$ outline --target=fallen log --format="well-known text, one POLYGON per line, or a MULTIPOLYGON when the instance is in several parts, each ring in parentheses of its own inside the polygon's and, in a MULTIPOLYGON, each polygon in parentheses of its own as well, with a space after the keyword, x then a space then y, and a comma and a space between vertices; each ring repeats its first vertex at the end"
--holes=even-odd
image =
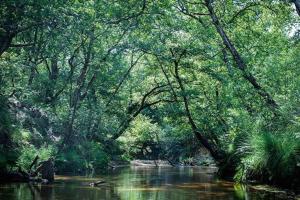
POLYGON ((98 180, 100 181, 90 183, 89 185, 93 187, 96 186, 98 186, 107 182, 103 180, 98 180))
POLYGON ((29 182, 38 183, 48 184, 50 182, 46 179, 43 179, 39 177, 29 177, 29 182))

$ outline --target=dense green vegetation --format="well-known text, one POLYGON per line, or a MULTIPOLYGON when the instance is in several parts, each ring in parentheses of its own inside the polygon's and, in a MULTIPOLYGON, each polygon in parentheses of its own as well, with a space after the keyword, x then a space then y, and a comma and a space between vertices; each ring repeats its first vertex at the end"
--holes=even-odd
POLYGON ((300 2, 296 0, 194 0, 132 0, 128 1, 66 0, 2 0, 0 5, 0 168, 1 174, 21 168, 27 169, 37 154, 44 160, 54 156, 58 173, 100 172, 111 161, 128 161, 135 158, 150 159, 166 159, 173 163, 193 158, 201 147, 207 149, 220 167, 220 174, 233 177, 238 181, 257 180, 287 186, 299 186, 300 156, 300 70, 299 66, 300 60, 300 2))

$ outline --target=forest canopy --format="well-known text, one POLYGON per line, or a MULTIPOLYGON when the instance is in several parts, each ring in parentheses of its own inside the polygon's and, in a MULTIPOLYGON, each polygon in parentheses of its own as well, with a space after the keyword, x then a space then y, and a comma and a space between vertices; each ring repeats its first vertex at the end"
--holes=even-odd
POLYGON ((53 156, 58 173, 96 172, 104 168, 112 161, 128 161, 135 158, 152 159, 166 159, 173 163, 194 157, 200 148, 206 149, 220 168, 221 174, 233 176, 240 181, 255 179, 276 184, 299 185, 300 147, 300 7, 300 0, 114 0, 2 0, 0 4, 0 172, 5 173, 19 168, 28 169, 36 154, 45 160, 53 156))

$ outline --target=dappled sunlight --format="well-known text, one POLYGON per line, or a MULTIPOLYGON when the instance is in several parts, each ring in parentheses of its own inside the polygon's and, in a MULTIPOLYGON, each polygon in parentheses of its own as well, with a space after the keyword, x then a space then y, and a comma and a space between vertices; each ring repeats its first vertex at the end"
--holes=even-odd
POLYGON ((300 193, 300 0, 0 0, 0 200, 212 200, 271 200, 294 198, 300 193))

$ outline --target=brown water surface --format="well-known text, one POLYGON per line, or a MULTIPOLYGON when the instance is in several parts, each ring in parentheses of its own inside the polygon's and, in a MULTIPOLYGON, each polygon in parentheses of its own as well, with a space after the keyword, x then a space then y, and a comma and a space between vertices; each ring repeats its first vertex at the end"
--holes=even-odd
POLYGON ((217 200, 260 200, 279 199, 279 195, 277 194, 254 190, 247 186, 236 184, 226 181, 221 181, 217 179, 212 168, 186 167, 178 168, 166 167, 162 168, 132 167, 126 167, 107 172, 105 175, 100 175, 95 177, 73 176, 57 176, 54 184, 48 185, 21 183, 16 183, 0 184, 0 199, 3 200, 94 200, 100 200, 104 199, 109 200, 180 200, 217 200), (104 180, 107 182, 98 187, 92 187, 88 184, 98 180, 104 180))

